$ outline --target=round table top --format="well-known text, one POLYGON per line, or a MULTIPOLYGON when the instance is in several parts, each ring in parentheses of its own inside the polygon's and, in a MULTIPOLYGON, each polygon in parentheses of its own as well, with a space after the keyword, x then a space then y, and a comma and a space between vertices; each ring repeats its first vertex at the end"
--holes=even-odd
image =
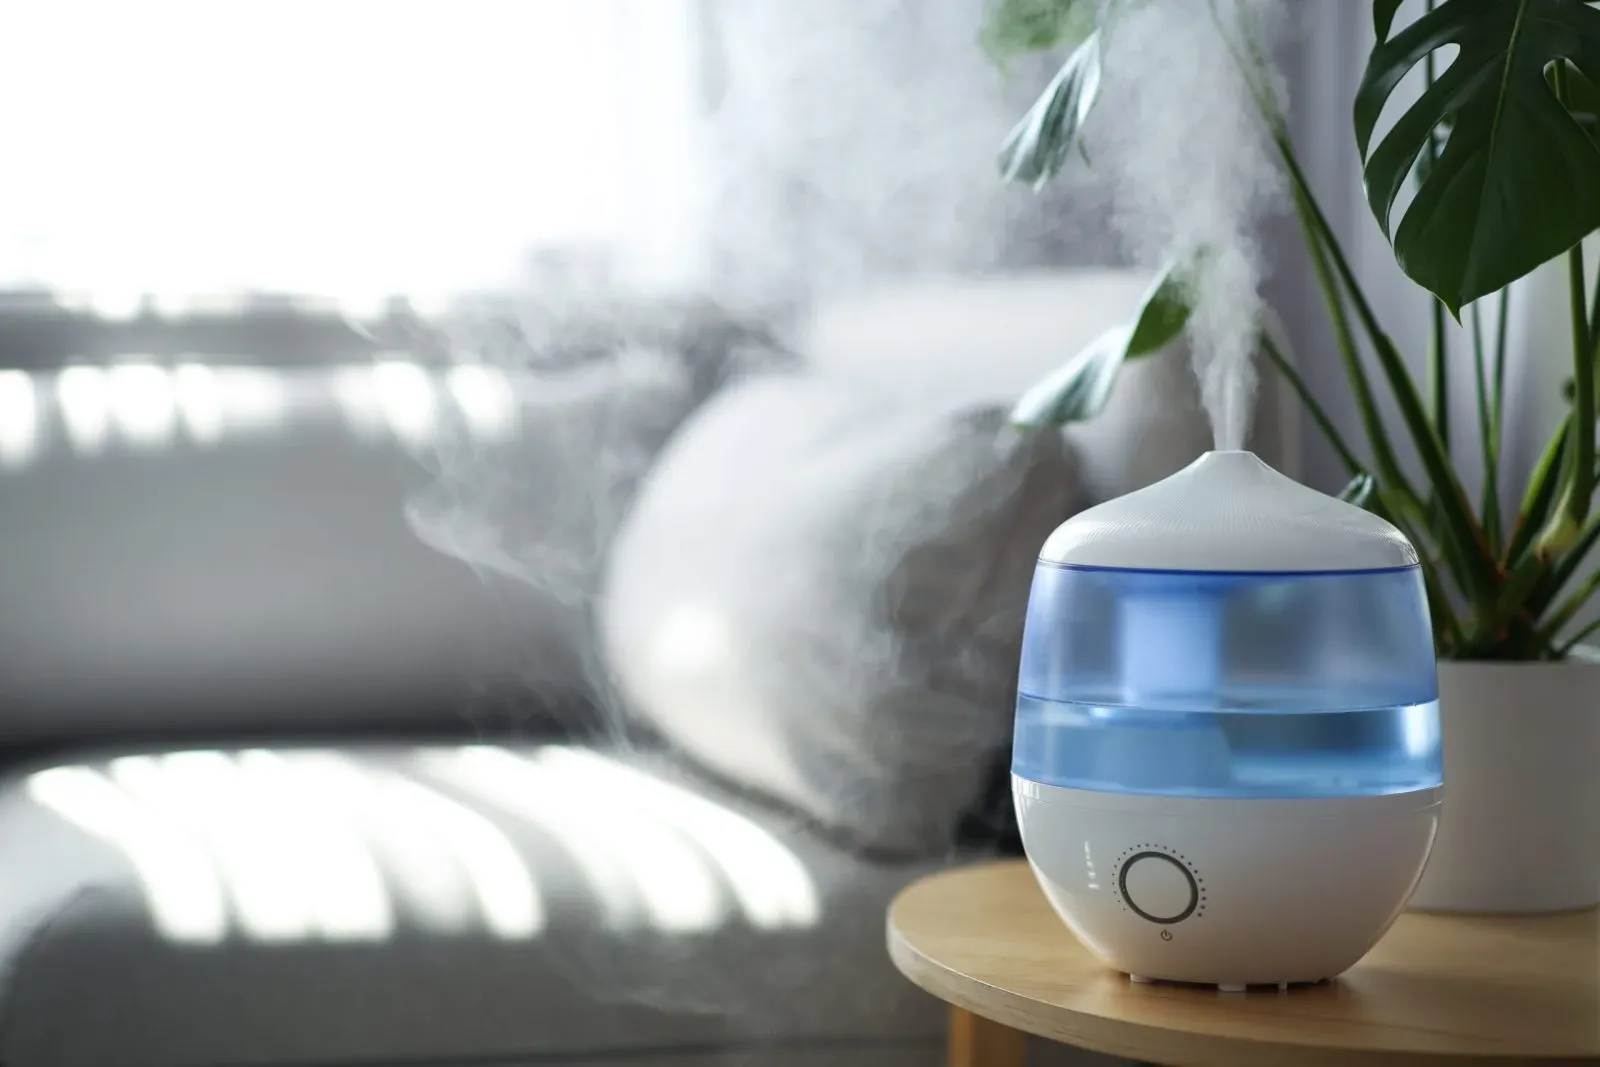
POLYGON ((1162 983, 1139 986, 1093 957, 1055 915, 1022 860, 952 870, 923 879, 901 892, 888 911, 888 947, 895 965, 918 986, 951 1004, 1012 1028, 1094 1051, 1181 1067, 1374 1065, 1600 1060, 1600 911, 1527 918, 1466 917, 1406 912, 1365 959, 1338 979, 1324 985, 1236 993, 1162 983))

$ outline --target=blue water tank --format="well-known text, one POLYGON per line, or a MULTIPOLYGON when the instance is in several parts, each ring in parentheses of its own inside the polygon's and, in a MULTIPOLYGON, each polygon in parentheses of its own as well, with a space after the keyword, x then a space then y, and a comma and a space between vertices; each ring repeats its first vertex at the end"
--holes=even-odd
POLYGON ((1425 591, 1414 549, 1392 526, 1367 512, 1298 485, 1247 452, 1211 452, 1175 477, 1082 514, 1060 528, 1041 552, 1028 609, 1020 671, 1013 764, 1015 777, 1045 785, 1118 793, 1222 798, 1367 796, 1436 788, 1442 782, 1434 652, 1425 591))

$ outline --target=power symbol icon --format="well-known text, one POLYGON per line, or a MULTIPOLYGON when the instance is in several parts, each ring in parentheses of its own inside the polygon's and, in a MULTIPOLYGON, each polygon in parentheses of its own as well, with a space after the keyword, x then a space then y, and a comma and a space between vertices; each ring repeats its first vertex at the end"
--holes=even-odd
POLYGON ((1164 929, 1160 931, 1160 938, 1165 941, 1171 941, 1173 936, 1170 930, 1164 929))

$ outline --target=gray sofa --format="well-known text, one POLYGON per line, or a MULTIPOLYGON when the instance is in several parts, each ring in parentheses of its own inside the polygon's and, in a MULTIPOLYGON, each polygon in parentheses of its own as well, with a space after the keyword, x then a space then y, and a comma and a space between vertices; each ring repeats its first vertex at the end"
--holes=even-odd
MULTIPOLYGON (((893 972, 882 950, 882 912, 894 892, 923 872, 993 852, 982 843, 893 858, 854 848, 811 817, 695 767, 622 719, 593 718, 591 691, 605 665, 570 638, 587 620, 586 601, 550 595, 595 581, 589 572, 528 584, 539 533, 483 519, 525 515, 518 436, 487 416, 448 439, 440 411, 493 410, 484 391, 391 367, 393 394, 364 425, 341 380, 311 368, 286 377, 275 427, 192 445, 176 427, 165 447, 139 447, 112 436, 88 455, 46 421, 33 462, 0 474, 0 696, 11 760, 0 789, 0 1063, 201 1067, 416 1064, 933 1064, 943 1055, 944 1011, 893 972), (420 436, 405 401, 426 379, 433 421, 420 436)), ((916 360, 920 386, 961 403, 998 402, 1131 305, 1144 281, 1136 276, 1103 273, 906 288, 811 310, 791 333, 807 369, 874 376, 916 360)), ((1186 368, 1166 357, 1133 367, 1103 419, 1073 435, 1089 497, 1110 496, 1173 470, 1206 446, 1186 368)), ((1292 472, 1294 428, 1269 382, 1256 447, 1292 472)), ((588 514, 576 536, 594 538, 628 517, 626 504, 588 514)), ((721 373, 696 375, 683 420, 721 383, 721 373)), ((538 373, 503 378, 521 405, 542 388, 538 373)))

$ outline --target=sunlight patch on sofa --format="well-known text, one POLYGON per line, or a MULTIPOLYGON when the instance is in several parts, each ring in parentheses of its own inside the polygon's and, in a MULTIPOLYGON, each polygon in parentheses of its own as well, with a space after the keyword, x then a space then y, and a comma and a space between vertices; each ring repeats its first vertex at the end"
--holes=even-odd
POLYGON ((227 933, 228 919, 223 887, 211 858, 195 839, 160 813, 130 796, 98 770, 81 766, 61 766, 30 774, 25 790, 32 801, 121 852, 129 861, 141 886, 153 924, 161 937, 177 943, 207 945, 220 943, 227 933))

